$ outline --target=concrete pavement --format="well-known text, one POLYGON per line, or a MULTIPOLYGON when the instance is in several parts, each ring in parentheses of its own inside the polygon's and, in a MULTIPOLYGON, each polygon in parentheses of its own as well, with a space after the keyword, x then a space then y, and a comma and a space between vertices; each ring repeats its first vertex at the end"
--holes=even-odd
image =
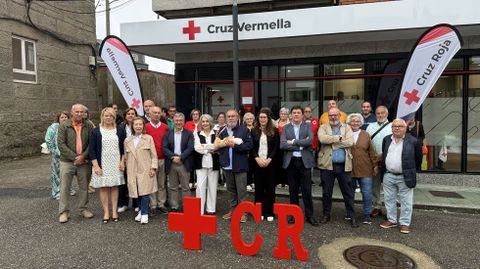
MULTIPOLYGON (((478 251, 480 247, 478 223, 478 215, 438 210, 414 209, 411 235, 403 235, 396 229, 385 230, 378 227, 381 219, 375 219, 373 225, 362 225, 357 229, 353 229, 343 220, 344 212, 343 203, 334 203, 332 222, 315 228, 307 224, 302 234, 302 242, 310 253, 308 262, 278 260, 273 257, 273 249, 276 244, 276 224, 263 222, 259 226, 250 221, 242 226, 244 241, 251 242, 255 231, 260 232, 264 238, 264 243, 259 253, 253 257, 245 257, 238 255, 230 240, 229 222, 218 218, 218 233, 214 236, 203 236, 202 251, 185 251, 182 246, 182 234, 167 232, 166 215, 154 215, 148 225, 142 226, 134 222, 134 212, 130 210, 121 214, 121 221, 117 223, 101 224, 101 209, 97 194, 91 195, 90 206, 95 215, 94 219, 84 220, 73 211, 71 221, 65 224, 58 224, 57 219, 58 203, 50 198, 49 163, 48 155, 0 163, 0 264, 0 268, 57 268, 61 267, 108 268, 118 267, 129 268, 254 268, 259 267, 282 268, 326 268, 317 255, 318 249, 340 238, 367 238, 379 241, 401 244, 422 252, 429 256, 442 268, 477 268, 480 261, 478 251)), ((218 205, 219 216, 227 211, 228 198, 225 192, 219 192, 218 205)), ((314 203, 317 218, 322 204, 317 199, 314 203)), ((278 202, 288 202, 286 198, 279 195, 278 202)), ((76 197, 72 197, 72 204, 75 205, 76 197)), ((357 218, 361 206, 357 205, 357 218)))

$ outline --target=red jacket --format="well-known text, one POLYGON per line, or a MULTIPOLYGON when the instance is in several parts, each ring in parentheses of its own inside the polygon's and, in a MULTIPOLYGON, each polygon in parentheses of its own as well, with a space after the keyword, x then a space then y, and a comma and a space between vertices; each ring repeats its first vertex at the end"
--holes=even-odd
POLYGON ((184 128, 184 129, 188 130, 192 132, 196 132, 200 131, 200 121, 197 125, 197 127, 195 130, 195 123, 193 121, 189 121, 185 123, 184 128))
POLYGON ((308 120, 303 119, 304 122, 309 122, 312 128, 313 133, 314 137, 313 138, 312 149, 315 151, 317 151, 318 147, 318 136, 317 134, 319 126, 319 123, 318 119, 314 118, 312 118, 308 120))

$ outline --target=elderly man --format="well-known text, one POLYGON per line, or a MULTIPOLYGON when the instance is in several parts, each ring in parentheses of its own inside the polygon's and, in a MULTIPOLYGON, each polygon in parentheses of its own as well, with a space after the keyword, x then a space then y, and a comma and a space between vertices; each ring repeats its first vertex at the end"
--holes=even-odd
MULTIPOLYGON (((376 122, 369 124, 366 130, 370 135, 377 155, 377 163, 382 159, 382 143, 384 138, 392 134, 392 130, 391 125, 388 120, 388 109, 384 106, 378 106, 375 111, 376 117, 376 122)), ((373 205, 374 209, 372 210, 371 217, 374 218, 382 214, 382 203, 380 189, 381 191, 381 174, 377 172, 373 179, 373 205)))
POLYGON ((372 113, 372 109, 371 104, 369 101, 364 101, 361 106, 361 115, 362 115, 364 120, 364 124, 361 127, 362 130, 366 130, 366 129, 370 123, 372 123, 376 121, 376 117, 375 114, 372 113))
POLYGON ((143 106, 144 104, 144 116, 142 117, 145 121, 146 123, 150 122, 151 118, 150 113, 150 109, 155 106, 155 103, 151 100, 145 100, 143 106))
MULTIPOLYGON (((289 188, 290 204, 299 205, 299 188, 301 190, 306 219, 312 226, 319 226, 318 221, 314 218, 313 209, 312 192, 311 181, 312 169, 314 165, 314 156, 311 148, 313 141, 313 133, 310 124, 302 121, 303 117, 303 109, 299 106, 294 106, 291 110, 292 121, 283 127, 280 144, 280 148, 284 150, 283 161, 283 168, 287 170, 287 177, 289 188)), ((292 225, 295 221, 292 216, 289 216, 288 221, 292 225)))
MULTIPOLYGON (((327 106, 327 111, 322 114, 320 118, 320 125, 327 124, 329 123, 329 119, 328 112, 331 108, 338 108, 336 100, 329 100, 327 106)), ((346 120, 347 116, 345 112, 340 111, 340 122, 345 123, 346 123, 346 120)))
POLYGON ((67 120, 59 126, 57 143, 60 153, 60 175, 61 185, 59 205, 59 222, 64 223, 68 221, 69 217, 69 212, 68 199, 73 177, 76 176, 79 188, 78 193, 78 207, 82 216, 86 218, 92 218, 93 214, 87 209, 88 197, 88 183, 91 173, 91 165, 88 159, 89 145, 89 135, 94 126, 85 121, 83 116, 86 112, 86 107, 81 104, 76 104, 72 106, 71 112, 72 116, 71 120, 67 120))
POLYGON ((321 172, 321 180, 323 188, 323 194, 322 198, 323 208, 323 216, 320 223, 326 223, 330 221, 332 202, 332 196, 335 178, 337 179, 343 196, 346 209, 346 219, 350 221, 352 227, 357 228, 358 226, 355 219, 354 202, 354 192, 351 186, 352 156, 349 148, 353 145, 353 133, 349 126, 340 122, 340 110, 337 108, 332 108, 328 111, 329 123, 321 125, 319 129, 318 135, 320 143, 320 151, 318 159, 318 166, 321 172))
POLYGON ((383 228, 390 228, 397 227, 398 222, 400 225, 400 232, 406 234, 410 232, 409 225, 410 227, 413 208, 413 190, 416 185, 416 172, 420 170, 422 161, 422 156, 421 145, 416 138, 406 133, 407 125, 403 119, 395 119, 392 123, 392 131, 393 135, 385 137, 383 141, 382 148, 384 153, 382 159, 383 185, 385 205, 388 219, 383 222, 380 226, 383 228), (400 199, 400 217, 397 223, 397 192, 400 199))
POLYGON ((185 118, 184 113, 176 113, 174 116, 174 130, 170 130, 163 138, 163 152, 166 158, 165 164, 166 172, 169 176, 169 202, 172 212, 177 212, 179 208, 178 186, 180 185, 183 192, 183 197, 187 197, 190 196, 189 180, 193 165, 194 140, 193 133, 185 129, 184 130, 185 118))
MULTIPOLYGON (((238 124, 239 116, 237 112, 233 109, 229 109, 226 113, 227 123, 227 128, 224 128, 222 132, 217 135, 221 138, 225 146, 219 150, 219 158, 220 166, 223 168, 227 186, 227 190, 230 194, 231 198, 230 207, 230 211, 222 217, 225 219, 230 219, 235 208, 241 202, 245 201, 247 193, 247 173, 249 169, 248 162, 248 155, 253 146, 252 139, 249 130, 244 126, 238 124)), ((243 215, 241 218, 241 222, 247 222, 247 215, 243 215)))
POLYGON ((165 166, 165 155, 163 151, 163 142, 164 137, 169 131, 169 127, 164 123, 160 122, 161 114, 161 110, 158 106, 154 106, 149 109, 149 113, 151 117, 149 122, 145 125, 146 133, 152 136, 155 145, 158 161, 158 169, 156 170, 157 176, 157 183, 158 189, 156 193, 150 194, 150 203, 151 213, 154 214, 154 209, 157 209, 163 214, 169 213, 166 207, 167 197, 166 183, 165 166))

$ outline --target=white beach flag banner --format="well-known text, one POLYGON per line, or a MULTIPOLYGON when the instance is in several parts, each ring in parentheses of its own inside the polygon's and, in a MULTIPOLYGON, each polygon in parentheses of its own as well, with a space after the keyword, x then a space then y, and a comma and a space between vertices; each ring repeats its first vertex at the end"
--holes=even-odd
POLYGON ((419 39, 411 55, 409 63, 405 72, 399 99, 397 114, 397 118, 402 118, 406 120, 410 120, 426 98, 448 64, 461 47, 463 42, 457 30, 452 26, 445 24, 441 24, 433 27, 425 32, 419 39))
POLYGON ((132 57, 125 43, 119 38, 115 36, 107 36, 103 41, 100 47, 100 55, 104 61, 108 68, 121 93, 129 107, 135 108, 140 116, 144 116, 143 105, 143 101, 141 88, 136 68, 132 57))

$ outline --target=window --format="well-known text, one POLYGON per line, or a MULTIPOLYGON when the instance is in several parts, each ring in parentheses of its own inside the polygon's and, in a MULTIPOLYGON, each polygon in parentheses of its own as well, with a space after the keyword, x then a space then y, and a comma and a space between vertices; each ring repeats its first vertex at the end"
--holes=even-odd
MULTIPOLYGON (((329 100, 336 100, 338 108, 346 113, 351 113, 360 111, 361 104, 364 99, 364 78, 358 78, 344 79, 342 78, 333 78, 335 79, 323 80, 323 87, 324 92, 323 103, 323 107, 326 112, 327 106, 329 100)), ((338 76, 359 75, 364 74, 365 66, 364 68, 364 63, 340 63, 336 64, 324 64, 324 75, 333 77, 338 76)))
POLYGON ((35 41, 19 37, 12 36, 13 74, 13 80, 16 82, 37 83, 36 55, 35 41))

